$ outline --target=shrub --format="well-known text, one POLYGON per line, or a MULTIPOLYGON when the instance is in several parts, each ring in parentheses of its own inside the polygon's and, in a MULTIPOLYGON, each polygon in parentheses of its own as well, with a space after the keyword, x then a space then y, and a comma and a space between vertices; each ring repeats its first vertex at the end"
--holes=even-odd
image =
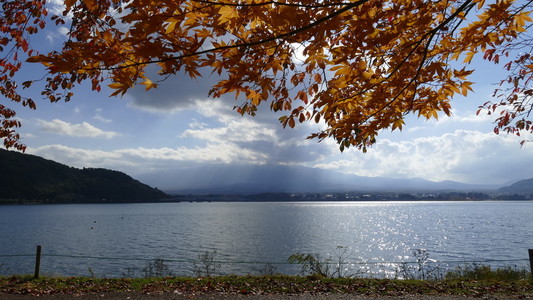
POLYGON ((153 261, 148 263, 142 270, 143 274, 145 278, 157 277, 161 277, 174 276, 174 275, 170 270, 169 266, 165 263, 163 259, 159 258, 158 258, 153 261))
POLYGON ((322 260, 319 254, 299 253, 293 254, 288 258, 288 262, 302 265, 301 266, 301 271, 302 275, 307 275, 323 277, 349 278, 354 276, 354 274, 348 274, 348 269, 344 266, 350 263, 346 260, 348 259, 348 252, 349 248, 342 246, 337 246, 336 250, 334 251, 335 257, 330 256, 322 260))
POLYGON ((415 249, 412 253, 416 261, 416 265, 413 266, 406 262, 400 263, 396 271, 396 278, 409 279, 434 280, 440 280, 444 277, 442 268, 437 264, 429 258, 429 254, 426 249, 415 249))
POLYGON ((198 255, 198 261, 194 263, 194 270, 195 276, 200 277, 210 277, 220 275, 221 264, 215 260, 217 253, 216 249, 212 251, 207 251, 204 253, 198 255))

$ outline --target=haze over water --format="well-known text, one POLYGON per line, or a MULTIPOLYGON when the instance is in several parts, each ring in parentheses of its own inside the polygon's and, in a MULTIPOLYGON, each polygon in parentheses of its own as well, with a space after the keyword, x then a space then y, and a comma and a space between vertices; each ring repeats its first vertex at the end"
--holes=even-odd
POLYGON ((533 202, 374 202, 200 203, 4 206, 0 207, 0 274, 33 273, 35 245, 43 245, 42 274, 73 276, 121 277, 126 274, 127 269, 139 271, 155 258, 166 259, 174 275, 193 275, 193 261, 197 260, 199 254, 216 250, 216 260, 221 263, 221 274, 258 274, 268 262, 280 273, 298 273, 298 266, 286 264, 288 257, 295 253, 315 253, 323 257, 334 256, 338 246, 347 247, 347 261, 356 263, 348 266, 354 271, 367 271, 380 276, 391 276, 399 263, 416 261, 411 252, 424 248, 432 261, 445 267, 466 263, 479 262, 496 266, 527 266, 527 248, 533 248, 533 202), (21 258, 7 255, 29 254, 21 258))

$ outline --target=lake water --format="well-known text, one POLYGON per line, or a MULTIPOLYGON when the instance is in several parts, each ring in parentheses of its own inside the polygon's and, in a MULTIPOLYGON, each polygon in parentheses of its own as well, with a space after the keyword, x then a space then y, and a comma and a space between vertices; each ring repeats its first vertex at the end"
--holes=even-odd
POLYGON ((417 261, 412 252, 424 248, 433 264, 445 267, 474 262, 498 266, 529 266, 527 248, 533 248, 533 202, 488 201, 484 202, 361 202, 219 203, 189 203, 141 204, 0 206, 0 274, 33 274, 35 245, 42 245, 41 273, 49 275, 110 277, 141 276, 141 270, 157 257, 163 259, 175 275, 194 275, 199 254, 216 252, 215 258, 222 274, 257 274, 269 268, 275 272, 295 274, 299 271, 299 266, 286 264, 288 257, 295 253, 311 253, 334 258, 342 254, 350 264, 346 265, 350 272, 364 271, 378 277, 393 276, 400 263, 417 261))

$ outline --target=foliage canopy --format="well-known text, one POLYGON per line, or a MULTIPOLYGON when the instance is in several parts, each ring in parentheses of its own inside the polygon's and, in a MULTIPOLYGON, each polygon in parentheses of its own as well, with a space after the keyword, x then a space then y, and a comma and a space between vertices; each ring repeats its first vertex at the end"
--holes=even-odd
MULTIPOLYGON (((501 129, 514 134, 533 131, 530 116, 533 91, 529 86, 533 68, 530 54, 532 44, 525 33, 532 20, 529 16, 532 1, 498 0, 494 1, 474 0, 429 1, 425 0, 309 0, 305 1, 285 0, 193 0, 175 1, 65 0, 62 15, 52 15, 47 9, 45 0, 1 0, 0 23, 0 93, 8 99, 35 109, 35 101, 23 95, 23 89, 31 87, 36 81, 16 82, 15 75, 25 61, 43 64, 47 70, 41 95, 52 102, 71 99, 74 86, 90 81, 93 90, 100 91, 103 84, 112 88, 112 96, 123 95, 135 85, 142 84, 148 90, 156 87, 159 81, 181 71, 193 78, 200 76, 203 68, 218 74, 223 78, 208 92, 213 98, 232 92, 237 101, 236 110, 242 114, 255 114, 258 105, 268 101, 272 110, 287 112, 280 120, 283 126, 293 127, 305 121, 325 122, 324 129, 309 136, 317 139, 334 138, 342 150, 353 145, 364 151, 375 142, 379 131, 386 129, 403 129, 405 115, 413 114, 429 119, 438 117, 439 113, 451 114, 450 101, 455 94, 465 95, 472 90, 468 77, 474 71, 467 67, 478 52, 487 60, 498 63, 501 57, 511 55, 518 49, 522 53, 504 67, 508 72, 496 94, 497 102, 487 102, 479 108, 498 113, 495 125, 496 134, 501 129), (39 53, 30 46, 30 36, 53 24, 69 28, 66 40, 55 52, 39 53), (146 71, 149 65, 157 66, 160 78, 149 78, 146 71)), ((1 134, 5 147, 24 148, 15 129, 21 125, 12 109, 0 104, 1 134)))

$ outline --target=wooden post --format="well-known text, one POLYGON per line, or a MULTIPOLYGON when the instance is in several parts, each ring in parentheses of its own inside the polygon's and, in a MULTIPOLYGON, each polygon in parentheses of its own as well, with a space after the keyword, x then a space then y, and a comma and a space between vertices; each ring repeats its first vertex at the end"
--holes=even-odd
POLYGON ((528 249, 529 258, 530 262, 530 265, 532 278, 533 281, 533 249, 528 249))
POLYGON ((40 267, 41 253, 41 245, 37 245, 36 253, 35 268, 34 277, 36 280, 39 276, 40 267))

